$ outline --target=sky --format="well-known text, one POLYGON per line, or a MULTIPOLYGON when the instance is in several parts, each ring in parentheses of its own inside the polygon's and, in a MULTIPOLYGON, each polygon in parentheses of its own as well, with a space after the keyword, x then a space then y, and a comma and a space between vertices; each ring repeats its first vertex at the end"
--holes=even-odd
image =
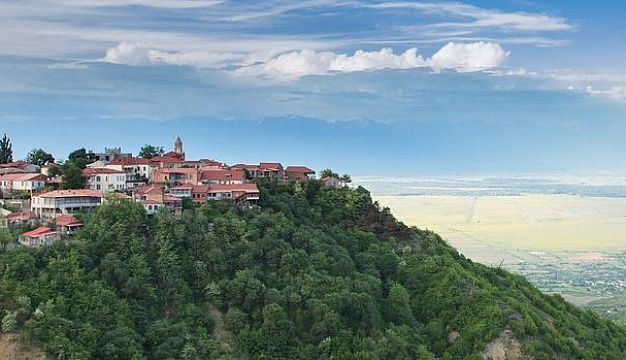
POLYGON ((263 1, 193 0, 0 0, 0 130, 11 137, 16 158, 22 158, 33 148, 44 148, 60 160, 77 147, 97 150, 118 145, 135 154, 143 143, 171 148, 176 135, 183 139, 188 158, 208 157, 232 163, 267 161, 309 165, 317 170, 328 167, 356 175, 412 176, 425 174, 562 173, 626 173, 626 61, 626 2, 620 0, 592 1, 533 1, 519 0, 446 2, 432 1, 342 0, 263 1))

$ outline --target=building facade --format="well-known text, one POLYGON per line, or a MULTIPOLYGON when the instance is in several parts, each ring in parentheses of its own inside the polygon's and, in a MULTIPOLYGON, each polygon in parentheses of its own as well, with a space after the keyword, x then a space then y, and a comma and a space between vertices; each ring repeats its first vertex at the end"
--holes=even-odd
POLYGON ((83 175, 86 180, 87 187, 91 190, 103 192, 122 191, 126 189, 126 173, 120 170, 105 168, 87 168, 83 170, 83 175))
POLYGON ((31 202, 31 211, 36 214, 38 218, 47 219, 52 219, 61 214, 70 214, 78 211, 92 209, 103 204, 103 195, 101 192, 85 189, 77 190, 57 190, 33 196, 31 202))

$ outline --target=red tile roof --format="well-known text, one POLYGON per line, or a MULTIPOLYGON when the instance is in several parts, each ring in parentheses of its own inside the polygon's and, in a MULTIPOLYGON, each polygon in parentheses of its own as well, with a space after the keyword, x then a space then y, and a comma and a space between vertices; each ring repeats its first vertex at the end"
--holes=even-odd
POLYGON ((315 171, 305 166, 288 166, 285 170, 285 172, 296 172, 308 174, 313 174, 316 172, 315 171))
POLYGON ((124 174, 124 172, 122 171, 109 168, 86 168, 82 170, 83 177, 84 176, 92 176, 100 174, 124 174))
POLYGON ((277 162, 262 162, 258 165, 238 164, 236 164, 231 166, 230 168, 234 170, 266 170, 277 171, 283 168, 282 164, 277 162))
POLYGON ((69 214, 63 214, 57 216, 54 221, 57 226, 63 226, 67 227, 76 226, 82 226, 83 224, 73 216, 69 214))
POLYGON ((163 163, 180 163, 184 162, 183 157, 182 155, 174 152, 169 152, 161 156, 157 156, 150 159, 151 162, 154 163, 162 162, 163 163))
POLYGON ((194 185, 192 189, 192 193, 207 193, 209 190, 211 186, 212 185, 194 185))
POLYGON ((52 231, 51 229, 47 227, 42 226, 35 229, 21 234, 21 236, 26 237, 35 237, 53 235, 57 234, 57 232, 56 231, 52 231))
POLYGON ((125 157, 123 158, 119 158, 114 160, 109 163, 111 165, 151 165, 151 162, 152 163, 150 159, 146 159, 139 157, 125 157))
POLYGON ((0 168, 14 168, 25 169, 33 164, 23 161, 14 161, 16 162, 12 162, 4 164, 0 164, 0 168))
POLYGON ((38 195, 39 197, 48 198, 76 197, 95 197, 102 198, 103 194, 99 192, 87 189, 78 189, 74 190, 57 190, 45 193, 38 195))
POLYGON ((44 175, 39 173, 8 173, 0 175, 0 180, 9 181, 44 181, 48 178, 44 175))
POLYGON ((31 211, 22 211, 20 212, 16 212, 6 215, 5 218, 9 221, 24 221, 28 220, 35 219, 37 218, 35 214, 31 211))
POLYGON ((194 174, 198 173, 198 169, 194 168, 187 168, 182 167, 178 168, 162 168, 154 171, 158 173, 169 174, 178 174, 176 173, 185 174, 194 174))
POLYGON ((200 181, 208 181, 215 180, 219 181, 234 180, 242 180, 246 177, 244 171, 240 170, 234 170, 212 169, 200 169, 200 181))
POLYGON ((148 186, 145 186, 140 188, 136 190, 136 194, 138 195, 142 195, 152 193, 160 194, 162 193, 162 189, 159 187, 152 185, 148 186))

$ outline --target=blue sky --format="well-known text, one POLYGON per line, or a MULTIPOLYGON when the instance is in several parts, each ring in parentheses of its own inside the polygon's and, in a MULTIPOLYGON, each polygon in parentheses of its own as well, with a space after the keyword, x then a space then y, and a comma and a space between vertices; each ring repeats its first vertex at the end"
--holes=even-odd
POLYGON ((98 150, 106 146, 121 146, 134 153, 144 142, 168 146, 180 134, 191 157, 207 156, 230 162, 270 160, 337 168, 358 175, 390 175, 512 173, 554 173, 621 172, 626 165, 626 65, 623 60, 626 47, 626 4, 622 1, 472 1, 458 2, 361 0, 249 1, 184 0, 0 0, 0 124, 13 140, 16 157, 23 157, 31 148, 42 147, 61 159, 78 146, 98 150))

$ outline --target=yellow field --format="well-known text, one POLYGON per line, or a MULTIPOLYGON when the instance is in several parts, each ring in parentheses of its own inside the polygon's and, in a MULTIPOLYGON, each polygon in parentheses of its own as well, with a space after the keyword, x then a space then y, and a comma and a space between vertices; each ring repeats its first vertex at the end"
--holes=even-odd
POLYGON ((382 205, 390 207, 395 216, 409 225, 430 229, 438 233, 468 257, 486 263, 512 262, 526 256, 529 252, 535 255, 545 252, 554 254, 568 252, 586 253, 595 257, 594 252, 606 252, 613 253, 626 248, 626 198, 603 198, 562 195, 524 195, 519 196, 381 196, 376 198, 382 205))

